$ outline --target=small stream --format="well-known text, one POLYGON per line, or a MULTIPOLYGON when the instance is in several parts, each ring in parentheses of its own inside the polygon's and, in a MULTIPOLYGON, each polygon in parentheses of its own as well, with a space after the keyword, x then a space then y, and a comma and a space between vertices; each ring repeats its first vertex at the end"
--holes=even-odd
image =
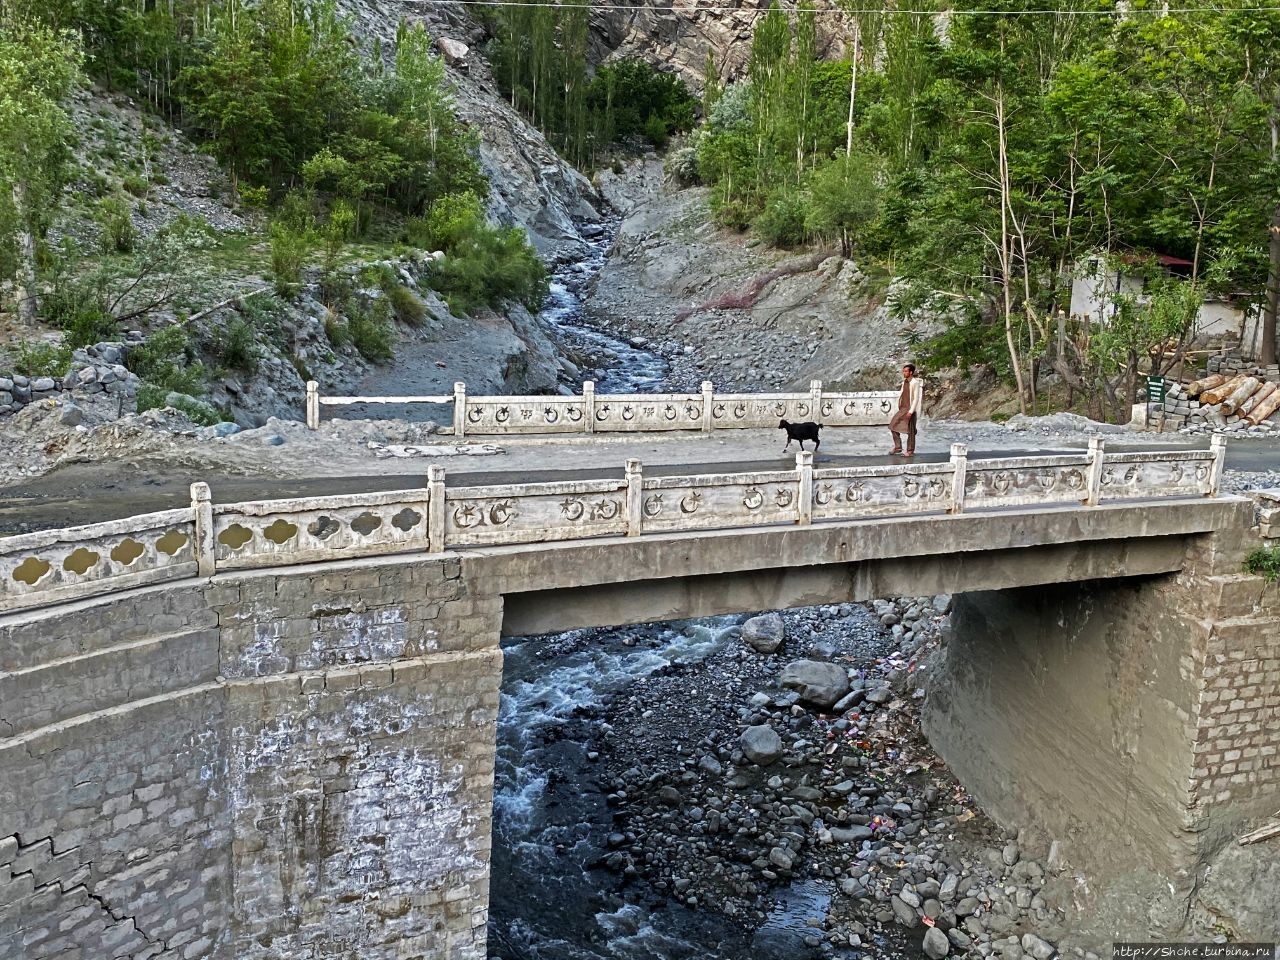
POLYGON ((661 356, 614 337, 586 324, 583 315, 584 300, 591 282, 605 264, 621 221, 613 220, 602 225, 600 235, 587 240, 591 253, 582 259, 557 268, 553 275, 547 300, 538 316, 539 321, 549 326, 572 351, 586 361, 585 378, 595 380, 596 393, 651 393, 664 391, 670 365, 661 356))
MULTIPOLYGON (((829 883, 801 879, 776 891, 768 918, 756 928, 658 896, 623 873, 606 867, 614 818, 601 783, 600 759, 592 747, 609 728, 603 712, 609 700, 639 680, 679 664, 694 664, 722 650, 742 617, 719 617, 681 623, 574 632, 547 638, 514 638, 504 642, 504 667, 496 760, 488 954, 495 960, 808 960, 819 957, 856 957, 856 952, 820 953, 810 946, 815 931, 807 921, 824 915, 833 892, 829 883)), ((660 392, 667 388, 669 365, 661 356, 608 335, 584 323, 582 306, 592 281, 606 261, 619 225, 615 220, 590 241, 591 254, 555 270, 548 299, 539 317, 577 357, 584 377, 595 380, 597 393, 660 392)))
POLYGON ((677 664, 694 664, 722 649, 733 633, 739 617, 719 617, 681 623, 564 634, 553 638, 516 638, 506 642, 496 764, 489 942, 489 957, 510 960, 801 960, 817 955, 803 944, 813 933, 805 918, 824 913, 831 891, 815 881, 799 882, 779 893, 777 907, 758 932, 717 915, 698 912, 674 901, 660 900, 605 866, 613 817, 601 788, 592 743, 608 725, 601 715, 607 699, 638 680, 677 664))

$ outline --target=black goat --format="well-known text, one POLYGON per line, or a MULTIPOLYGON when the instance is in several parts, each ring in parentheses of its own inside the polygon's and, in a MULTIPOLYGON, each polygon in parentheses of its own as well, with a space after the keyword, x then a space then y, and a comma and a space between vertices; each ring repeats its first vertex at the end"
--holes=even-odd
POLYGON ((814 448, 815 453, 820 443, 819 432, 821 424, 811 422, 791 423, 782 418, 779 423, 779 429, 786 430, 787 440, 783 453, 787 451, 792 441, 798 441, 802 451, 804 440, 812 440, 815 444, 814 448))

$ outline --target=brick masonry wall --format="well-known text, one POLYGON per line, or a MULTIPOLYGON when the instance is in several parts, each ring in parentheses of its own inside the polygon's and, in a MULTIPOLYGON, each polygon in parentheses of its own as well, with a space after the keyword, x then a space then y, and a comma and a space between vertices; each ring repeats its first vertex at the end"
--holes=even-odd
POLYGON ((1184 576, 1196 588, 1194 664, 1201 679, 1194 720, 1188 731, 1195 760, 1189 783, 1196 826, 1204 852, 1209 852, 1241 831, 1241 824, 1272 814, 1280 802, 1280 690, 1280 585, 1268 585, 1263 578, 1241 573, 1243 558, 1260 540, 1225 537, 1206 539, 1191 556, 1192 562, 1184 576))
POLYGON ((329 566, 321 576, 300 567, 141 590, 110 600, 0 620, 0 956, 28 958, 185 958, 316 957, 479 958, 484 956, 493 760, 502 658, 497 646, 502 599, 475 593, 459 561, 394 559, 329 566))

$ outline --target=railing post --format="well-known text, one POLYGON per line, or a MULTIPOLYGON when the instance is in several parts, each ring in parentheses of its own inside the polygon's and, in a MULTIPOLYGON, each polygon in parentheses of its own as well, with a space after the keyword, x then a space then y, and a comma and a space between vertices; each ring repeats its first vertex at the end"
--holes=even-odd
POLYGON ((201 577, 213 576, 216 569, 216 561, 211 493, 209 485, 203 482, 197 482, 190 485, 191 504, 194 520, 194 552, 197 565, 197 574, 201 577))
POLYGON ((466 412, 466 387, 465 382, 454 382, 454 391, 453 429, 455 438, 465 436, 466 412))
POLYGON ((427 504, 428 522, 427 536, 429 553, 442 553, 445 549, 445 525, 446 507, 445 468, 431 465, 428 469, 428 500, 427 504))
POLYGON ((312 379, 306 382, 306 404, 305 415, 307 428, 314 431, 318 429, 320 420, 320 409, 318 389, 318 383, 312 379))
POLYGON ((624 473, 626 484, 626 500, 627 536, 633 537, 641 535, 643 516, 643 483, 642 462, 638 459, 628 459, 625 464, 624 473))
POLYGON ((950 514, 963 514, 967 473, 967 445, 963 443, 956 443, 951 445, 950 452, 950 459, 953 469, 950 514))
POLYGON ((1090 506, 1099 505, 1101 493, 1101 484, 1104 466, 1105 445, 1103 439, 1099 437, 1092 437, 1089 441, 1089 451, 1091 462, 1088 469, 1086 494, 1085 503, 1090 506))
POLYGON ((822 380, 812 380, 810 386, 811 410, 811 419, 817 423, 820 419, 821 413, 822 391, 822 380))
POLYGON ((582 387, 583 395, 585 422, 585 432, 590 434, 595 432, 595 381, 585 380, 582 387))
POLYGON ((799 451, 796 460, 798 479, 797 523, 801 525, 811 524, 812 520, 813 496, 813 451, 799 451))
POLYGON ((1219 434, 1212 437, 1210 445, 1210 449, 1214 456, 1209 478, 1207 496, 1217 497, 1220 491, 1222 477, 1225 464, 1226 442, 1225 436, 1219 434))
POLYGON ((714 389, 711 381, 703 381, 701 385, 702 399, 702 431, 709 434, 713 429, 713 424, 712 409, 714 397, 714 389))

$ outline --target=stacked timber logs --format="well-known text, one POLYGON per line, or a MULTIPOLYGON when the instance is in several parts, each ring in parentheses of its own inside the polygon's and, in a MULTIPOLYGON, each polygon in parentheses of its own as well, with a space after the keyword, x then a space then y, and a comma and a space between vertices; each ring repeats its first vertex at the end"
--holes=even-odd
POLYGON ((1219 362, 1219 372, 1213 372, 1184 386, 1177 383, 1167 383, 1163 408, 1150 412, 1167 428, 1201 431, 1208 430, 1266 434, 1280 427, 1280 421, 1274 424, 1270 422, 1280 411, 1280 375, 1268 377, 1269 369, 1254 367, 1234 373, 1219 362))

